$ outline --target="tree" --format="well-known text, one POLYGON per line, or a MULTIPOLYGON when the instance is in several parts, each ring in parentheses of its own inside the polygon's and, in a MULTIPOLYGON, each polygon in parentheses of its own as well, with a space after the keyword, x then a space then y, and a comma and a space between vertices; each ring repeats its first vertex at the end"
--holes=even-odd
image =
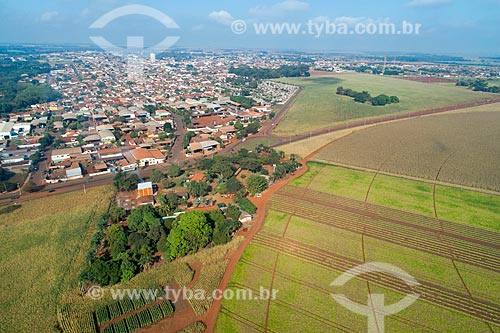
POLYGON ((254 194, 262 192, 266 190, 268 186, 268 183, 266 178, 262 176, 258 175, 252 175, 248 177, 247 182, 247 186, 250 192, 250 193, 254 194))
POLYGON ((38 140, 38 144, 39 142, 41 146, 40 147, 41 150, 45 150, 47 147, 51 146, 53 142, 53 138, 51 135, 47 134, 45 134, 44 137, 38 140))
POLYGON ((200 182, 192 181, 188 183, 188 189, 190 194, 195 197, 201 197, 207 195, 209 192, 210 186, 209 184, 205 182, 200 182))
POLYGON ((149 205, 146 205, 132 211, 130 215, 127 217, 127 221, 129 229, 133 231, 138 231, 149 232, 150 228, 161 224, 161 219, 157 215, 156 211, 149 205))
POLYGON ((112 261, 107 261, 103 259, 96 259, 86 268, 82 272, 79 277, 81 281, 84 281, 98 284, 102 286, 109 285, 113 285, 119 282, 121 273, 120 266, 121 266, 118 262, 112 261))
POLYGON ((157 183, 161 182, 164 178, 165 176, 161 171, 157 170, 153 170, 151 174, 151 180, 153 183, 157 183))
POLYGON ((109 217, 113 223, 115 223, 120 222, 126 215, 126 210, 113 204, 109 210, 109 217))
POLYGON ((224 216, 219 210, 214 210, 207 213, 207 218, 210 223, 213 227, 213 231, 212 244, 215 245, 219 245, 224 244, 230 241, 232 232, 233 232, 239 227, 239 223, 233 223, 233 221, 228 221, 224 216))
POLYGON ((118 257, 120 253, 124 252, 128 243, 127 236, 122 226, 117 224, 114 224, 107 228, 106 233, 106 238, 109 243, 109 249, 112 256, 114 258, 118 257))
POLYGON ((171 164, 168 171, 168 175, 173 178, 177 177, 181 175, 182 171, 180 167, 174 164, 171 164))
POLYGON ((225 184, 225 193, 234 193, 238 192, 242 187, 243 189, 243 184, 235 177, 230 177, 225 184))
POLYGON ((232 220, 237 221, 239 218, 241 214, 241 212, 237 206, 232 205, 228 205, 228 206, 225 211, 226 216, 232 220))
POLYGON ((227 179, 228 178, 232 177, 234 174, 235 170, 230 159, 221 156, 218 156, 214 157, 214 162, 210 169, 211 172, 221 175, 222 177, 227 179))
POLYGON ((168 254, 169 258, 172 259, 194 253, 199 249, 206 246, 210 242, 212 230, 206 216, 200 211, 193 211, 180 215, 177 221, 174 222, 174 226, 167 238, 168 254))
POLYGON ((257 158, 251 157, 240 158, 239 161, 240 167, 244 170, 248 170, 252 172, 256 172, 260 170, 262 166, 262 165, 261 161, 257 158))
POLYGON ((174 130, 171 124, 169 123, 165 123, 163 127, 163 131, 169 133, 173 133, 174 131, 174 130))
POLYGON ((253 121, 253 122, 249 124, 246 128, 246 132, 250 134, 254 134, 258 133, 260 125, 258 121, 253 121))
POLYGON ((158 195, 158 202, 163 206, 169 211, 173 211, 173 210, 177 209, 181 201, 181 198, 176 194, 172 192, 169 193, 165 195, 163 194, 158 195))
POLYGON ((137 267, 134 262, 133 262, 128 259, 123 259, 120 266, 121 278, 121 282, 125 282, 128 281, 133 277, 134 277, 136 273, 137 267))

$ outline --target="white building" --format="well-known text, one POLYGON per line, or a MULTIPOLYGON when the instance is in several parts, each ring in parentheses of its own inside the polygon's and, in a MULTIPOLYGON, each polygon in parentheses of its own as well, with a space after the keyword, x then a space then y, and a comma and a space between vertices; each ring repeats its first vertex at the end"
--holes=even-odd
POLYGON ((52 151, 51 158, 52 162, 57 163, 67 160, 71 159, 71 157, 73 157, 82 153, 82 151, 80 147, 76 147, 74 148, 73 148, 56 149, 52 151))
POLYGON ((2 122, 4 123, 0 123, 0 140, 10 140, 13 129, 14 123, 10 122, 2 122))

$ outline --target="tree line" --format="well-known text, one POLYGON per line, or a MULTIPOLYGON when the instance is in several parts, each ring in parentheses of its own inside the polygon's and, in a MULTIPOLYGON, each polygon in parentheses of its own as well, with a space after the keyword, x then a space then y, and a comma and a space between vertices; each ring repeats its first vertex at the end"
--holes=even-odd
POLYGON ((29 59, 25 61, 14 61, 9 58, 0 58, 0 113, 1 117, 6 117, 11 113, 29 106, 33 104, 44 103, 58 100, 61 96, 59 93, 54 91, 46 84, 40 84, 37 80, 25 81, 21 81, 25 76, 32 77, 41 74, 48 74, 51 69, 50 65, 46 63, 42 63, 33 59, 29 59))
POLYGON ((301 65, 283 65, 278 68, 260 68, 247 66, 233 67, 229 68, 229 73, 238 75, 239 76, 247 77, 255 79, 270 79, 288 77, 310 77, 309 69, 309 65, 299 64, 301 65))
POLYGON ((370 93, 366 91, 358 92, 351 89, 345 89, 341 86, 337 88, 337 95, 349 96, 353 98, 355 102, 361 103, 365 103, 370 102, 374 106, 384 106, 390 104, 399 103, 400 101, 397 96, 390 96, 383 94, 381 94, 373 98, 370 93))
POLYGON ((482 79, 462 79, 464 80, 459 80, 456 85, 459 86, 463 86, 473 90, 473 91, 477 91, 493 93, 500 93, 500 86, 489 86, 489 84, 486 80, 482 79))

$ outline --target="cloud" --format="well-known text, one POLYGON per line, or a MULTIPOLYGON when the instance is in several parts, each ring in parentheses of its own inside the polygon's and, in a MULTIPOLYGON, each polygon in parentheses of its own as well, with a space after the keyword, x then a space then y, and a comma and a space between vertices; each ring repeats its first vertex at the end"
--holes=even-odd
POLYGON ((282 16, 287 13, 293 12, 297 12, 307 10, 309 7, 309 3, 307 2, 296 0, 285 0, 287 1, 280 2, 270 6, 258 6, 249 10, 251 14, 257 17, 271 17, 282 16))
POLYGON ((318 16, 311 21, 318 24, 325 23, 331 23, 337 25, 341 25, 339 24, 346 25, 352 27, 358 24, 373 24, 386 23, 390 23, 389 18, 373 18, 361 17, 343 16, 335 18, 330 18, 326 16, 318 16))
POLYGON ((43 22, 47 22, 51 21, 57 17, 58 15, 59 17, 59 12, 55 11, 48 11, 50 12, 45 12, 40 16, 39 20, 43 22))
POLYGON ((192 31, 200 31, 204 29, 205 28, 203 24, 198 24, 200 25, 196 25, 192 27, 192 31))
POLYGON ((412 7, 416 7, 433 6, 447 4, 451 3, 451 0, 413 0, 409 2, 405 5, 412 7))
POLYGON ((230 13, 224 10, 219 10, 221 11, 214 11, 209 14, 209 18, 221 24, 230 26, 235 19, 233 17, 230 13))
POLYGON ((298 11, 305 10, 309 8, 309 3, 301 1, 295 0, 288 0, 281 2, 274 5, 273 8, 280 10, 291 11, 298 11))

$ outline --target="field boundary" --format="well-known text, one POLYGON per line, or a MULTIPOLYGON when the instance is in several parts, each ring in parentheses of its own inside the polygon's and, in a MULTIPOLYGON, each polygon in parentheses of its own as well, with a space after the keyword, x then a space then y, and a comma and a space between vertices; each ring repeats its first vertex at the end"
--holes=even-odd
MULTIPOLYGON (((462 189, 490 195, 500 196, 500 192, 479 188, 473 187, 457 184, 417 177, 394 173, 383 171, 379 171, 378 173, 383 175, 423 182, 425 183, 450 187, 462 189)), ((334 162, 316 158, 312 158, 308 161, 321 164, 325 164, 359 171, 363 171, 372 173, 376 173, 378 171, 375 169, 367 168, 354 165, 346 164, 338 162, 334 162)))
MULTIPOLYGON (((308 133, 295 135, 286 142, 276 144, 272 146, 273 148, 321 135, 348 129, 352 129, 372 125, 377 125, 402 120, 445 113, 447 112, 493 104, 500 103, 500 98, 496 98, 492 99, 486 99, 474 102, 437 108, 418 111, 407 113, 403 112, 387 115, 385 115, 371 119, 361 118, 361 120, 353 119, 351 123, 349 120, 346 124, 342 123, 330 127, 312 131, 308 133)), ((286 136, 280 136, 276 134, 276 137, 281 138, 286 138, 286 136)))

